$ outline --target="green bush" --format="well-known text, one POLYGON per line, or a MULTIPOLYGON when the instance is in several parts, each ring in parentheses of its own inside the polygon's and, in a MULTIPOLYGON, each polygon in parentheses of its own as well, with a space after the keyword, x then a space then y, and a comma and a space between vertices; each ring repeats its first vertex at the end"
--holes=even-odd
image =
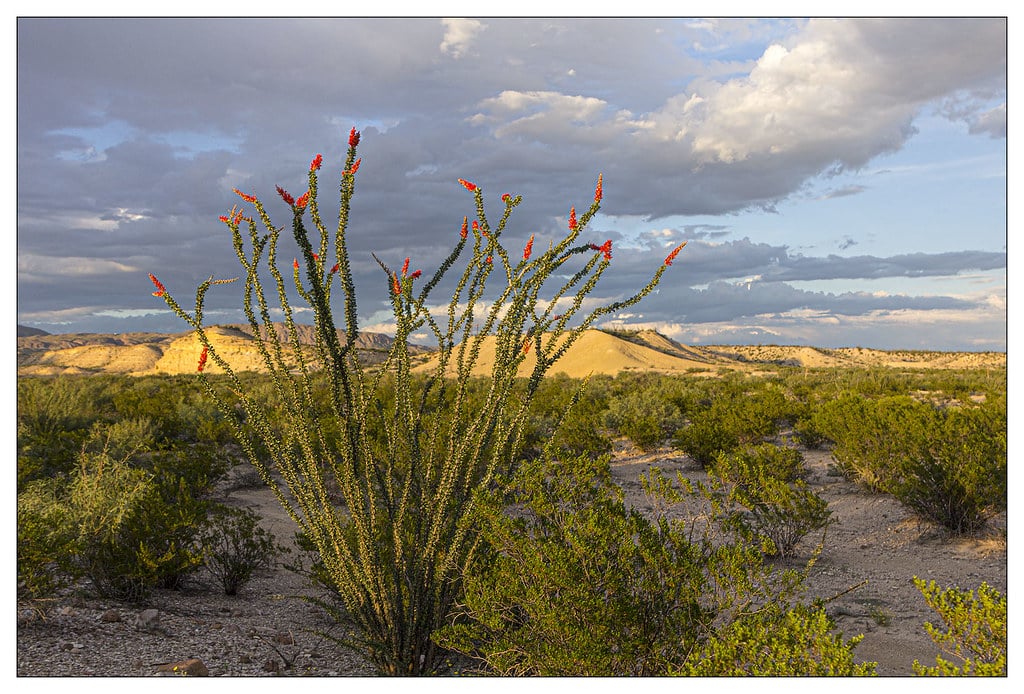
POLYGON ((25 484, 25 489, 17 494, 17 595, 19 600, 31 601, 42 600, 52 597, 62 588, 70 584, 74 576, 67 562, 73 555, 72 545, 74 537, 70 531, 70 524, 67 519, 68 511, 59 494, 59 485, 53 480, 34 480, 25 484))
POLYGON ((871 490, 889 492, 922 517, 940 524, 955 534, 974 534, 984 528, 990 517, 1006 508, 1006 396, 990 398, 982 405, 940 407, 905 396, 891 396, 873 400, 849 394, 819 408, 814 420, 834 443, 832 455, 842 470, 871 490))
POLYGON ((199 535, 206 569, 220 584, 226 595, 236 595, 241 588, 251 580, 254 571, 272 566, 278 556, 287 549, 275 543, 273 534, 259 526, 259 517, 249 509, 240 509, 221 505, 209 515, 199 535))
POLYGON ((674 447, 685 453, 702 467, 706 468, 710 466, 718 455, 735 449, 740 443, 738 434, 726 425, 710 417, 700 417, 676 432, 673 438, 674 447))
POLYGON ((790 608, 772 606, 761 613, 734 621, 700 646, 699 651, 689 658, 677 674, 695 676, 824 677, 871 676, 875 674, 876 662, 854 663, 853 650, 864 637, 860 635, 846 641, 834 632, 834 623, 820 607, 798 605, 790 608))
POLYGON ((935 667, 925 667, 915 660, 913 666, 915 675, 940 676, 1005 676, 1007 664, 1007 598, 983 582, 977 592, 951 588, 943 590, 935 581, 927 581, 914 577, 914 583, 924 597, 929 607, 938 613, 944 625, 944 629, 929 623, 925 623, 925 629, 935 644, 957 661, 949 661, 937 655, 935 667))
POLYGON ((605 426, 627 437, 638 447, 644 450, 651 450, 659 446, 680 424, 680 413, 678 407, 667 399, 658 387, 654 387, 628 393, 612 398, 604 415, 605 426))
POLYGON ((731 513, 730 522, 735 529, 753 542, 759 542, 770 556, 788 556, 802 539, 810 533, 827 528, 830 523, 831 512, 826 501, 814 493, 801 477, 805 474, 802 455, 795 449, 764 444, 716 457, 712 475, 723 483, 727 499, 730 504, 737 504, 744 510, 731 513))
POLYGON ((907 439, 908 449, 898 461, 896 474, 887 487, 897 498, 921 516, 941 525, 956 535, 973 535, 983 530, 992 516, 1007 508, 1007 459, 1005 399, 996 399, 978 407, 958 407, 934 411, 921 439, 907 439))
MULTIPOLYGON (((734 651, 746 649, 741 623, 791 658, 792 670, 807 674, 816 655, 803 655, 799 648, 825 639, 819 622, 800 622, 778 605, 789 605, 803 578, 797 571, 774 572, 763 562, 759 548, 743 541, 723 542, 723 533, 698 533, 682 521, 659 514, 653 521, 625 505, 621 490, 612 483, 607 456, 594 460, 586 456, 564 461, 534 461, 521 468, 509 497, 491 495, 482 506, 479 523, 490 551, 476 562, 466 580, 465 599, 455 621, 434 635, 439 644, 478 661, 486 672, 506 675, 593 676, 682 674, 697 666, 702 647, 717 638, 734 651), (771 636, 782 623, 795 633, 788 641, 771 636)), ((685 492, 654 471, 645 481, 649 493, 670 504, 682 499, 685 492)), ((839 654, 855 645, 836 642, 828 658, 839 662, 839 654)), ((732 674, 741 666, 720 658, 721 674, 732 674)), ((752 649, 743 656, 752 662, 758 657, 752 649)))

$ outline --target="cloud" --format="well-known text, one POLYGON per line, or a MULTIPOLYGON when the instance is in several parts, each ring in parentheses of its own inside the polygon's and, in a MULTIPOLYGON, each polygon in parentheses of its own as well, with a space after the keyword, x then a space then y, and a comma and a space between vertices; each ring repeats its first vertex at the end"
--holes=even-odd
POLYGON ((440 50, 456 59, 462 58, 470 48, 479 33, 487 27, 481 21, 470 19, 446 19, 441 20, 445 30, 444 36, 440 46, 440 50))

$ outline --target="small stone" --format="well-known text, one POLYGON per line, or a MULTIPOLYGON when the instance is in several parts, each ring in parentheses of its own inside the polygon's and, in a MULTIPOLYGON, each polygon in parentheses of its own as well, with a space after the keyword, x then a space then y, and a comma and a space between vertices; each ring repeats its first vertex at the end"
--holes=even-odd
POLYGON ((102 614, 100 618, 102 622, 109 623, 114 623, 122 621, 120 613, 116 610, 112 609, 108 609, 102 614))
POLYGON ((274 642, 284 645, 295 645, 295 641, 293 636, 291 633, 279 632, 274 637, 274 642))
POLYGON ((278 661, 274 659, 269 659, 262 665, 262 670, 268 672, 275 673, 279 672, 280 668, 278 661))
POLYGON ((249 654, 243 654, 239 656, 239 663, 245 664, 249 664, 253 661, 249 654))
POLYGON ((157 669, 157 674, 167 673, 174 675, 200 677, 205 677, 209 676, 209 671, 205 664, 199 659, 193 658, 182 661, 160 665, 157 669))

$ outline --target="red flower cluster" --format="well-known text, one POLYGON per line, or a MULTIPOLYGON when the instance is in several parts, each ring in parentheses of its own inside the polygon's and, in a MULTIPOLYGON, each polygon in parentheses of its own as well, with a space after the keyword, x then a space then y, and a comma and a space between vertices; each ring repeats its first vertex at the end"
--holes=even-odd
POLYGON ((293 260, 293 268, 296 270, 300 269, 299 268, 299 264, 297 260, 297 258, 296 258, 294 259, 293 260))
POLYGON ((250 195, 243 193, 236 188, 232 190, 234 192, 247 202, 254 203, 258 200, 254 195, 250 195))
POLYGON ((320 170, 323 160, 322 154, 318 153, 311 163, 310 168, 310 172, 320 170))
POLYGON ((356 130, 354 126, 350 131, 349 138, 349 146, 353 148, 358 146, 360 139, 360 133, 356 130))
POLYGON ((677 247, 665 258, 664 265, 668 266, 672 265, 672 262, 678 254, 686 244, 686 242, 684 242, 677 247))
POLYGON ((358 170, 360 166, 361 162, 361 158, 355 161, 350 169, 343 172, 343 175, 354 175, 358 170))
POLYGON ((460 178, 458 182, 464 186, 468 191, 473 192, 477 190, 477 186, 472 183, 460 178))
POLYGON ((464 220, 461 228, 460 235, 462 239, 466 239, 468 234, 468 217, 464 217, 464 220))
POLYGON ((204 370, 207 360, 208 354, 208 350, 206 346, 204 346, 201 352, 198 362, 198 366, 197 368, 198 372, 202 372, 204 370))
POLYGON ((339 269, 339 264, 337 263, 330 269, 329 274, 333 274, 337 272, 339 269))
POLYGON ((532 252, 532 248, 534 241, 534 235, 531 236, 526 245, 524 249, 523 258, 524 260, 528 260, 530 257, 532 252))
POLYGON ((286 191, 281 187, 277 185, 276 189, 281 198, 288 204, 291 206, 295 206, 295 199, 286 191))
POLYGON ((612 240, 608 239, 603 245, 599 246, 593 244, 589 244, 590 248, 595 251, 602 252, 604 255, 605 259, 610 261, 612 257, 612 240))
POLYGON ((599 174, 599 176, 595 191, 595 202, 601 202, 603 195, 603 174, 599 174))
POLYGON ((506 193, 501 196, 501 200, 506 203, 508 203, 511 197, 510 194, 506 193))
POLYGON ((153 292, 153 296, 160 297, 164 296, 166 292, 164 285, 151 273, 149 273, 149 277, 157 289, 159 291, 153 292))
POLYGON ((575 231, 577 227, 577 220, 576 213, 574 205, 570 210, 570 214, 568 222, 568 228, 573 231, 575 231))
POLYGON ((304 208, 308 203, 310 195, 310 191, 307 191, 295 201, 295 206, 298 208, 304 208))

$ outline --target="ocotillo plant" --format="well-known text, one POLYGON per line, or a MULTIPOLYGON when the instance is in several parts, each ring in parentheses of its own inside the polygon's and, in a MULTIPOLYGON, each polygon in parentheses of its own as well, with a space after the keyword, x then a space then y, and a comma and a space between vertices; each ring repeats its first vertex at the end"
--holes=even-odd
POLYGON ((332 235, 321 219, 317 202, 321 154, 311 160, 308 191, 296 199, 279 187, 277 191, 291 212, 291 230, 302 256, 293 260, 290 282, 312 310, 316 339, 313 350, 300 350, 293 306, 278 258, 279 233, 260 198, 235 190, 256 212, 250 217, 236 207, 220 220, 230 229, 245 279, 242 306, 284 414, 283 425, 245 385, 212 342, 203 321, 204 299, 212 286, 232 281, 211 278, 197 288, 194 313, 188 314, 153 275, 157 295, 194 330, 202 349, 196 365, 202 382, 233 422, 241 445, 266 483, 314 546, 357 629, 357 641, 382 673, 425 674, 437 671, 441 658, 430 636, 448 617, 479 540, 472 526, 475 495, 514 467, 533 394, 547 370, 598 317, 637 303, 654 289, 682 246, 677 247, 661 263, 646 286, 627 299, 583 311, 584 298, 594 290, 612 258, 612 241, 599 245, 581 242, 579 236, 601 205, 603 180, 599 177, 592 204, 579 218, 572 207, 565 237, 534 253, 533 236, 521 251, 509 251, 500 239, 520 196, 503 195, 504 212, 495 226, 487 219, 481 187, 459 179, 475 200, 475 219, 465 216, 453 250, 428 279, 409 269, 409 259, 396 271, 378 258, 389 292, 397 328, 386 362, 369 367, 355 350, 358 333, 356 296, 347 241, 350 205, 361 160, 355 157, 360 135, 353 127, 341 180, 339 220, 332 235), (408 338, 426 326, 438 345, 434 366, 423 378, 414 373, 408 338), (472 397, 473 370, 485 340, 495 339, 494 367, 472 397), (431 310, 431 293, 450 272, 455 286, 446 313, 431 310), (292 349, 286 348, 274 327, 268 294, 275 294, 292 349), (334 286, 340 286, 342 330, 338 330, 331 300, 334 286), (204 370, 209 360, 227 375, 213 380, 204 370), (519 368, 529 358, 529 377, 518 379, 519 368))

